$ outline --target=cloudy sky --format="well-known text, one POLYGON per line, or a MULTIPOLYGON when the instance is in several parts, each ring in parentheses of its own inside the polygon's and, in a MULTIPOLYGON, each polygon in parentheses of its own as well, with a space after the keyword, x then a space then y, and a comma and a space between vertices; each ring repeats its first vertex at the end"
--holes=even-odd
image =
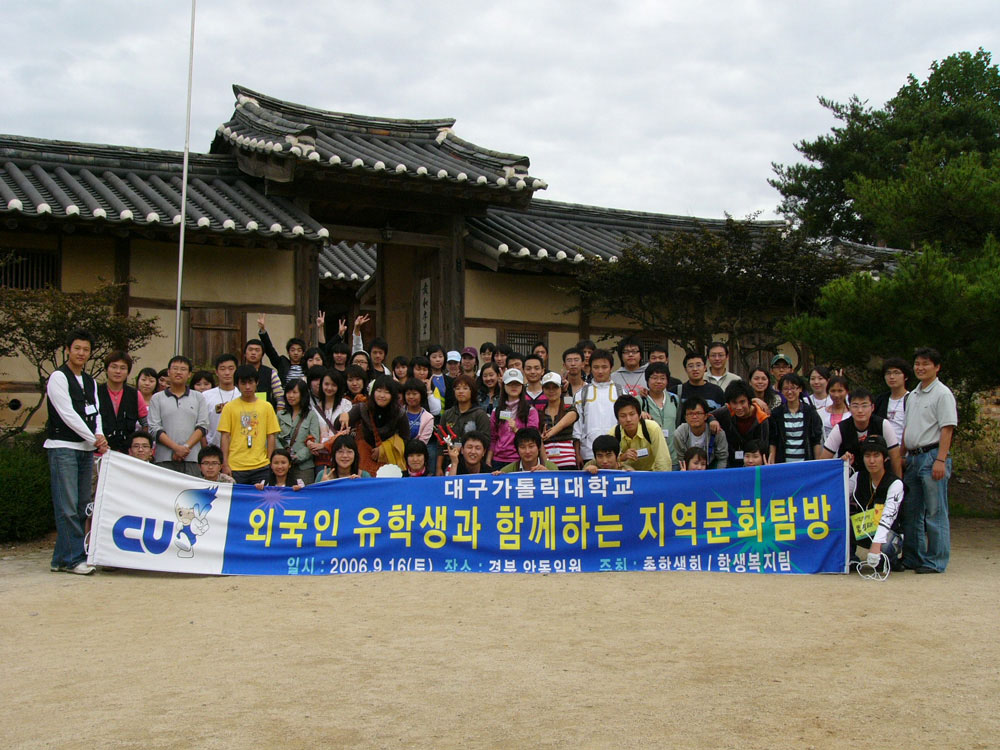
MULTIPOLYGON (((816 102, 819 94, 842 102, 854 93, 880 106, 913 74, 923 79, 931 61, 981 46, 998 54, 1000 27, 994 1, 857 2, 747 1, 718 2, 545 0, 455 1, 280 2, 200 0, 197 7, 191 147, 207 151, 216 127, 232 115, 234 82, 283 99, 337 111, 406 118, 455 117, 458 136, 492 149, 529 155, 533 173, 549 182, 544 198, 628 209, 709 217, 760 211, 770 218, 780 196, 767 183, 772 163, 796 161, 795 142, 827 131, 835 122, 816 102)), ((38 137, 180 150, 183 146, 190 4, 187 0, 48 0, 10 4, 4 11, 6 33, 0 57, 0 132, 38 137)))

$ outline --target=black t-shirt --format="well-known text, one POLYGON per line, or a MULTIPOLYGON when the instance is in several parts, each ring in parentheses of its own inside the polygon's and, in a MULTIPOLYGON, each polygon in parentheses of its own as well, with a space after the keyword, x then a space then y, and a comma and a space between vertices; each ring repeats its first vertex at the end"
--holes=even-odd
POLYGON ((725 398, 724 391, 719 386, 706 381, 702 384, 697 386, 693 385, 689 382, 683 384, 674 391, 680 398, 682 403, 688 399, 696 397, 700 397, 708 403, 710 411, 719 408, 725 404, 725 398))

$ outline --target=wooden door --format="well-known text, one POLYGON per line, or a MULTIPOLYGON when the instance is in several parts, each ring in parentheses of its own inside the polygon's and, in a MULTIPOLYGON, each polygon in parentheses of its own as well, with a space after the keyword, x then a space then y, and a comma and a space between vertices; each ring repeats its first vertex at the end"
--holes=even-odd
POLYGON ((190 308, 189 313, 189 343, 188 350, 196 368, 207 365, 211 370, 215 357, 224 353, 233 353, 241 362, 243 346, 246 340, 245 321, 245 313, 227 308, 190 308))

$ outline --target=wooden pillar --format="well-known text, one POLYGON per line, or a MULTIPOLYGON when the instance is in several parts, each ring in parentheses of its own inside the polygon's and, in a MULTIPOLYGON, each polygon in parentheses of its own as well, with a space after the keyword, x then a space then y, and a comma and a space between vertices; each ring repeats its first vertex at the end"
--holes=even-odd
POLYGON ((375 330, 378 335, 389 340, 390 333, 387 328, 387 292, 385 268, 386 260, 386 249, 383 242, 378 242, 376 246, 375 288, 376 294, 375 330))
POLYGON ((451 221, 449 235, 438 251, 438 267, 440 282, 440 292, 436 307, 440 337, 440 343, 447 349, 463 346, 465 337, 464 324, 465 316, 464 249, 465 221, 462 215, 453 215, 451 221))
POLYGON ((294 249, 295 327, 296 335, 307 341, 312 341, 311 329, 318 310, 319 302, 318 249, 311 246, 301 246, 294 249))

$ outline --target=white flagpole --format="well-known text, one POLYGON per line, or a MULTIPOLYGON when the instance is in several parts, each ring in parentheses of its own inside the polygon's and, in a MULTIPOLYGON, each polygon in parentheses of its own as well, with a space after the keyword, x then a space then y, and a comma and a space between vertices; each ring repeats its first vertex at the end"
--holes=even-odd
POLYGON ((190 143, 191 114, 195 25, 196 0, 191 1, 191 18, 187 88, 185 136, 183 155, 179 245, 176 300, 175 344, 174 349, 175 355, 181 353, 181 310, 186 222, 186 206, 190 143))

